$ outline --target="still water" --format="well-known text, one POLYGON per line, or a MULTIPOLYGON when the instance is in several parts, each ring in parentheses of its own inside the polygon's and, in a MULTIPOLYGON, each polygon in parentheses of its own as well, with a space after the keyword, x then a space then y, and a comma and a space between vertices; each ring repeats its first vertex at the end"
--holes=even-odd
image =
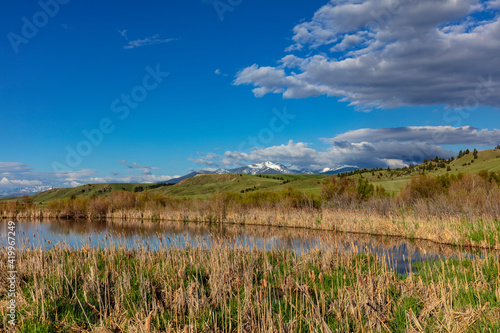
MULTIPOLYGON (((16 221, 16 239, 19 249, 28 247, 46 250, 54 246, 68 247, 74 249, 86 247, 96 248, 111 247, 119 247, 131 249, 142 247, 153 251, 157 249, 175 247, 179 248, 200 246, 209 248, 214 241, 223 242, 232 247, 243 247, 261 250, 288 249, 300 254, 317 249, 328 251, 371 253, 375 255, 401 274, 407 274, 411 269, 412 264, 419 261, 454 257, 461 258, 482 255, 456 247, 441 245, 426 241, 413 241, 397 238, 300 229, 287 229, 275 227, 223 225, 188 222, 164 222, 158 223, 134 221, 94 221, 78 220, 74 221, 50 220, 48 221, 16 221)), ((5 248, 7 241, 7 221, 0 221, 1 246, 5 248)))

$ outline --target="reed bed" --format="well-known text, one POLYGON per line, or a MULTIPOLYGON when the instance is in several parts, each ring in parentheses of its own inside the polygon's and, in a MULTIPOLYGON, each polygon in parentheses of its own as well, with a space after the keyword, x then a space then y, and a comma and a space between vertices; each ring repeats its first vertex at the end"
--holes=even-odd
POLYGON ((104 218, 128 221, 187 221, 252 225, 262 225, 351 232, 429 240, 438 243, 500 249, 500 175, 485 171, 478 174, 450 175, 435 177, 422 175, 414 177, 398 196, 388 196, 381 187, 376 188, 365 180, 359 179, 357 184, 352 178, 340 177, 326 178, 321 187, 321 195, 313 195, 291 188, 280 191, 257 191, 244 194, 234 193, 218 193, 208 198, 190 199, 168 196, 150 192, 137 193, 122 191, 115 192, 106 197, 84 198, 70 198, 54 201, 43 207, 30 203, 10 202, 0 207, 0 217, 13 219, 28 218, 36 219, 59 218, 104 218))
MULTIPOLYGON (((152 252, 140 244, 131 251, 117 244, 110 244, 104 249, 96 249, 86 246, 74 251, 58 245, 48 251, 33 250, 28 247, 18 253, 18 294, 17 302, 19 319, 18 332, 382 332, 496 332, 500 330, 500 265, 498 256, 488 254, 475 260, 459 258, 417 264, 408 276, 399 276, 386 264, 373 255, 337 251, 334 243, 326 242, 316 249, 300 255, 288 250, 259 251, 251 246, 239 247, 229 246, 221 240, 214 239, 210 247, 203 243, 184 249, 161 247, 152 252)), ((0 254, 0 308, 4 312, 6 299, 6 273, 7 253, 0 254)), ((3 315, 0 330, 7 331, 7 324, 3 315)))
MULTIPOLYGON (((267 226, 321 230, 401 237, 411 239, 428 240, 436 243, 494 249, 500 250, 500 222, 496 216, 480 215, 444 214, 440 215, 428 214, 421 214, 411 211, 393 211, 382 214, 374 209, 366 208, 343 208, 323 207, 319 209, 293 208, 277 208, 273 209, 257 208, 226 208, 222 215, 216 210, 204 209, 200 207, 182 208, 176 209, 161 208, 144 210, 130 209, 108 210, 101 218, 133 224, 138 220, 140 224, 144 221, 156 222, 167 221, 202 222, 210 223, 267 226)), ((43 220, 62 218, 56 213, 41 209, 33 211, 28 210, 12 215, 5 214, 4 218, 43 220)), ((79 218, 92 219, 96 216, 83 215, 79 218)))

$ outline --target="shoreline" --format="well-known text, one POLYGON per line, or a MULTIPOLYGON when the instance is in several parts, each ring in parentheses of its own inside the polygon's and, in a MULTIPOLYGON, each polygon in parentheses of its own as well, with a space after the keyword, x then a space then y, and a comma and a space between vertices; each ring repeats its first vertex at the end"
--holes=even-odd
MULTIPOLYGON (((376 236, 426 241, 441 245, 456 246, 466 248, 500 251, 498 240, 500 232, 495 233, 496 238, 494 243, 467 237, 466 232, 472 232, 475 222, 464 220, 462 216, 443 216, 439 217, 431 216, 422 217, 409 214, 394 216, 390 214, 386 216, 361 210, 332 209, 312 210, 303 210, 299 209, 283 211, 277 210, 254 209, 246 212, 226 212, 225 218, 193 211, 188 212, 184 210, 156 212, 132 210, 122 210, 108 213, 104 216, 91 218, 84 216, 80 218, 68 217, 61 217, 45 210, 36 209, 20 214, 6 214, 2 212, 0 219, 4 220, 13 219, 30 219, 80 220, 84 221, 97 220, 104 220, 121 221, 126 223, 149 222, 157 223, 168 222, 189 222, 209 224, 244 225, 336 232, 372 236, 376 236), (468 228, 460 231, 457 228, 468 224, 468 228)), ((473 218, 483 229, 478 231, 485 233, 494 228, 498 228, 499 222, 491 217, 479 216, 473 218)))

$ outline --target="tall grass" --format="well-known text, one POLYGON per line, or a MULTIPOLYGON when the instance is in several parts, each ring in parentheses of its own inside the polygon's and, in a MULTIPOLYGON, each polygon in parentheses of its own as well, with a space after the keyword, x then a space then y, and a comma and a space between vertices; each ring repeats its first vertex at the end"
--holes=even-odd
POLYGON ((253 191, 245 194, 221 192, 205 199, 189 199, 158 194, 147 191, 139 193, 123 191, 112 192, 109 196, 70 198, 52 201, 45 207, 24 204, 20 202, 10 202, 0 208, 0 216, 12 218, 109 218, 127 220, 137 219, 155 221, 168 220, 217 222, 311 228, 408 237, 432 240, 436 242, 496 248, 500 249, 499 239, 500 231, 500 175, 484 171, 476 174, 432 176, 420 175, 413 178, 398 196, 390 196, 380 187, 375 187, 364 179, 359 179, 356 183, 352 178, 332 176, 322 183, 321 194, 313 195, 291 188, 278 191, 253 191))
MULTIPOLYGON (((45 251, 24 249, 18 256, 18 332, 277 332, 496 332, 500 330, 500 267, 498 255, 475 260, 455 259, 418 264, 415 272, 405 277, 397 275, 374 256, 355 253, 339 253, 334 244, 326 243, 319 248, 300 256, 288 250, 258 251, 251 248, 234 248, 215 241, 210 249, 202 245, 186 249, 166 248, 150 251, 142 247, 132 250, 111 246, 103 250, 95 250, 87 247, 74 251, 58 247, 45 251)), ((6 309, 6 252, 1 252, 0 261, 0 309, 6 309)), ((0 328, 6 331, 7 324, 3 315, 0 328)))

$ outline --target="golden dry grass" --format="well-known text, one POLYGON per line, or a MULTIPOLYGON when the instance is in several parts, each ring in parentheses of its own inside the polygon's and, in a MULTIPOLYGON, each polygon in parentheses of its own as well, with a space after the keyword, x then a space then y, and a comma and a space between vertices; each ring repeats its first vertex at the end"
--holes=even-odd
MULTIPOLYGON (((97 250, 87 247, 74 251, 58 247, 45 251, 23 249, 18 256, 18 290, 22 291, 17 299, 20 332, 314 332, 497 332, 500 328, 500 266, 498 256, 490 255, 475 260, 455 259, 420 264, 415 268, 419 271, 404 277, 398 276, 375 257, 356 253, 341 253, 335 250, 335 244, 325 243, 321 248, 299 256, 288 250, 274 250, 267 253, 250 248, 233 248, 216 241, 210 249, 200 246, 185 249, 163 248, 158 251, 149 251, 142 247, 132 250, 111 247, 104 250, 97 250)), ((0 302, 5 302, 6 256, 4 252, 0 255, 0 302)), ((0 327, 6 330, 5 318, 0 327)))

